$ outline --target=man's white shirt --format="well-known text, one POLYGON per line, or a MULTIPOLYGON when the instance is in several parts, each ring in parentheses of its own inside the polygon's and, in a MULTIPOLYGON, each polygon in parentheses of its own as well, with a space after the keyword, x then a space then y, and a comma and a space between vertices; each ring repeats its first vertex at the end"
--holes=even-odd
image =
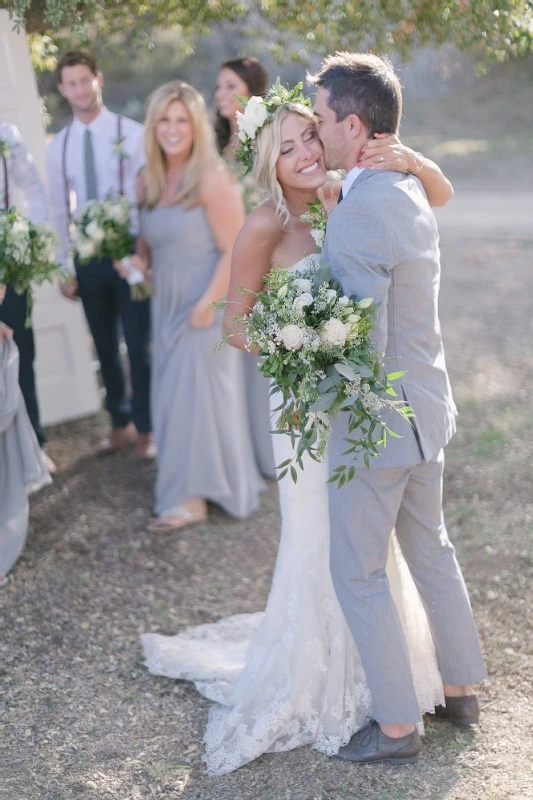
POLYGON ((346 176, 342 185, 342 197, 345 198, 353 184, 358 176, 358 175, 364 170, 356 166, 349 171, 346 176))
MULTIPOLYGON (((16 208, 20 213, 27 217, 35 224, 42 224, 47 219, 47 211, 46 192, 32 157, 25 146, 18 128, 14 125, 7 123, 0 123, 0 138, 6 142, 10 150, 9 155, 6 159, 8 182, 9 205, 16 208)), ((0 168, 0 207, 4 208, 5 188, 5 182, 4 169, 0 168)))
MULTIPOLYGON (((67 190, 74 199, 71 215, 75 218, 87 202, 86 192, 84 136, 87 129, 91 132, 98 196, 99 200, 118 195, 120 190, 118 142, 118 115, 103 107, 97 117, 87 126, 74 116, 70 126, 62 129, 49 144, 47 150, 47 165, 50 221, 60 242, 59 258, 63 266, 70 268, 69 217, 67 203, 67 190), (63 152, 65 156, 63 169, 63 152), (68 136, 65 150, 65 139, 68 136)), ((143 137, 143 125, 126 117, 121 117, 123 195, 136 205, 136 180, 138 172, 145 164, 143 137)), ((132 233, 138 233, 138 213, 132 213, 132 233)))

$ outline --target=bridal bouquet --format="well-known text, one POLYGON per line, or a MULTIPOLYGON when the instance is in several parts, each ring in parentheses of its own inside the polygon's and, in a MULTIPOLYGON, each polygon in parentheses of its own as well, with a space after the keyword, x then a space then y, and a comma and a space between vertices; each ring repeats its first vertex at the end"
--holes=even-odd
POLYGON ((354 436, 347 439, 346 456, 351 456, 350 463, 337 466, 330 480, 340 487, 355 477, 354 459, 362 452, 365 464, 369 466, 371 457, 379 456, 378 446, 386 444, 387 435, 398 436, 380 419, 380 411, 386 407, 393 408, 405 418, 413 414, 403 401, 393 399, 396 395, 391 383, 405 373, 386 374, 382 358, 370 342, 376 306, 371 299, 345 295, 340 284, 331 277, 331 268, 318 265, 310 258, 304 270, 293 271, 282 268, 272 268, 265 280, 265 290, 256 294, 256 302, 250 314, 235 320, 244 325, 248 347, 259 349, 259 368, 262 374, 271 379, 282 398, 276 433, 290 434, 296 456, 280 464, 279 481, 290 469, 293 480, 297 480, 296 463, 303 470, 302 456, 306 452, 317 461, 323 459, 331 430, 331 417, 341 412, 349 413, 348 430, 354 436))
POLYGON ((0 211, 0 286, 9 283, 17 294, 21 295, 28 291, 28 305, 25 326, 30 327, 30 311, 33 300, 31 291, 32 283, 39 285, 46 281, 51 281, 61 273, 61 268, 55 259, 56 238, 47 225, 35 225, 13 208, 7 211, 0 211))
POLYGON ((132 300, 144 300, 152 295, 152 290, 141 271, 131 266, 128 258, 134 248, 135 238, 130 231, 130 218, 131 204, 124 196, 101 201, 92 200, 87 203, 79 219, 74 223, 73 242, 74 253, 81 264, 87 264, 93 259, 108 259, 121 261, 127 273, 126 279, 130 287, 132 300))

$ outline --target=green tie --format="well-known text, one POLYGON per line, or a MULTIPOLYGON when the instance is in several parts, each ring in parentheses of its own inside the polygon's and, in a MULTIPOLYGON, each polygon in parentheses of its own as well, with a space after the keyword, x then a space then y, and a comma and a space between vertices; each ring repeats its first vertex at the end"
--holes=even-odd
POLYGON ((92 138, 90 130, 87 128, 84 135, 84 156, 85 166, 86 188, 86 201, 97 199, 97 185, 92 142, 92 138))

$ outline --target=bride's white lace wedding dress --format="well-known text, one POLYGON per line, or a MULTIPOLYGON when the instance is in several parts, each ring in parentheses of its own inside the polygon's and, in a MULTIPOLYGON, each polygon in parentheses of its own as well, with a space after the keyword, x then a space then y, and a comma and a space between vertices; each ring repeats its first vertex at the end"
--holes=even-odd
MULTIPOLYGON (((199 692, 216 703, 210 710, 205 737, 205 760, 210 774, 225 774, 268 752, 279 752, 307 744, 328 755, 333 755, 372 714, 372 702, 358 653, 335 595, 329 571, 329 519, 326 463, 318 463, 308 458, 296 484, 286 477, 279 485, 282 524, 281 537, 272 585, 264 613, 234 615, 215 623, 189 628, 176 636, 142 635, 146 664, 152 674, 194 681, 199 692)), ((442 684, 427 619, 419 596, 394 535, 391 539, 387 573, 408 642, 415 687, 422 714, 443 702, 442 684)), ((277 465, 293 454, 289 436, 273 436, 277 465)), ((304 266, 304 259, 292 269, 304 266)))

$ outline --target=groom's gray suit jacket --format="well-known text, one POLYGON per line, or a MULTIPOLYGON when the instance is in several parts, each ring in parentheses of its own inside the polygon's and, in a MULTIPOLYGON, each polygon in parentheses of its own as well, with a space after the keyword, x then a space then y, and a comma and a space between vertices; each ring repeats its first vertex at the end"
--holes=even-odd
MULTIPOLYGON (((334 277, 341 283, 346 294, 372 298, 379 304, 375 337, 380 352, 385 352, 387 372, 405 371, 403 378, 393 384, 397 394, 413 408, 415 430, 396 413, 388 410, 382 415, 392 430, 402 435, 402 439, 390 438, 380 457, 371 460, 372 467, 390 467, 405 466, 429 460, 449 441, 455 430, 456 410, 447 373, 438 312, 440 273, 439 239, 436 220, 418 180, 412 176, 390 171, 374 171, 366 169, 358 176, 344 199, 330 215, 322 255, 324 263, 331 265, 334 277)), ((348 421, 343 413, 335 432, 337 438, 348 421)))
MULTIPOLYGON (((403 435, 402 439, 390 439, 381 455, 369 462, 375 469, 361 468, 353 481, 341 489, 330 483, 331 574, 337 596, 358 647, 373 700, 372 716, 380 723, 412 723, 420 719, 420 710, 411 675, 410 656, 399 616, 391 593, 385 570, 390 533, 393 527, 427 612, 444 684, 467 685, 481 680, 486 675, 466 587, 445 528, 442 509, 443 448, 454 432, 456 414, 445 364, 438 314, 440 266, 436 221, 416 178, 396 172, 363 170, 340 205, 330 214, 323 256, 346 293, 371 298, 380 303, 375 334, 379 348, 386 353, 388 371, 407 370, 396 390, 414 409, 416 430, 393 411, 386 416, 391 429, 403 435)), ((343 437, 347 435, 347 413, 334 422, 329 448, 330 466, 345 463, 343 437)))

